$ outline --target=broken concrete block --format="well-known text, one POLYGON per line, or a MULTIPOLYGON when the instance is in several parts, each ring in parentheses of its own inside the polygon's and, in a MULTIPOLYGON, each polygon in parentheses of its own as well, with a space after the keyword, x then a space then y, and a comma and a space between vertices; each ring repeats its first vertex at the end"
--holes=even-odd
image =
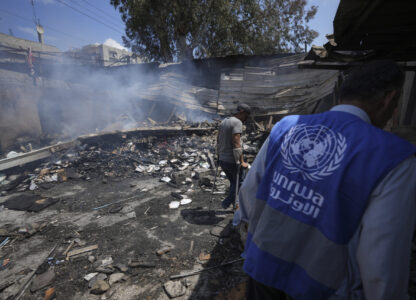
POLYGON ((85 276, 84 275, 84 280, 89 281, 93 278, 99 273, 96 272, 94 273, 90 273, 85 276))
POLYGON ((113 284, 121 281, 125 274, 123 273, 115 273, 111 275, 110 274, 109 281, 110 286, 114 285, 113 284))
POLYGON ((121 272, 126 272, 128 271, 128 267, 123 264, 118 264, 114 266, 115 268, 121 272))
POLYGON ((98 272, 106 274, 110 274, 114 273, 115 269, 111 266, 100 266, 94 270, 97 272, 98 272))
POLYGON ((136 214, 135 211, 133 211, 128 213, 127 212, 126 217, 131 218, 136 218, 136 214))
POLYGON ((113 260, 111 256, 109 256, 101 260, 101 266, 105 266, 110 265, 113 263, 113 260))
POLYGON ((222 236, 221 235, 221 233, 224 229, 224 228, 216 226, 217 227, 212 228, 210 232, 211 234, 212 235, 218 237, 222 236))
POLYGON ((78 238, 76 238, 74 239, 75 243, 76 243, 81 247, 85 246, 86 244, 86 242, 78 238))
POLYGON ((14 281, 4 281, 6 282, 1 282, 0 285, 0 292, 1 292, 7 288, 15 283, 14 281))
POLYGON ((49 270, 43 273, 36 276, 32 282, 30 290, 32 293, 45 287, 51 284, 55 279, 55 273, 53 269, 49 269, 49 270))
POLYGON ((106 274, 100 273, 94 277, 89 281, 88 286, 89 288, 93 288, 92 287, 97 280, 104 280, 104 282, 108 278, 106 274))
POLYGON ((90 292, 93 294, 97 294, 97 295, 105 293, 106 291, 110 289, 110 287, 108 283, 103 280, 98 280, 96 281, 95 281, 92 287, 90 292))
POLYGON ((186 292, 186 287, 179 281, 169 281, 164 284, 164 288, 166 292, 170 298, 175 298, 184 295, 186 292))

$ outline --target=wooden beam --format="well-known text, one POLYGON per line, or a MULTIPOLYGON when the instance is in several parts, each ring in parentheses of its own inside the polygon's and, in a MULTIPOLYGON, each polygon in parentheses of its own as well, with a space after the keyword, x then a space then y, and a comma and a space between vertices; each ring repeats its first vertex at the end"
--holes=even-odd
POLYGON ((151 107, 147 115, 148 118, 150 118, 152 113, 153 113, 154 110, 157 103, 155 102, 153 102, 151 107))
MULTIPOLYGON (((399 106, 400 108, 399 122, 399 126, 403 126, 405 122, 406 114, 407 110, 408 110, 411 93, 414 84, 415 78, 415 72, 406 72, 405 80, 399 106)), ((410 63, 414 66, 415 62, 410 63)))
POLYGON ((173 105, 171 112, 166 122, 167 123, 169 123, 176 111, 177 107, 176 105, 173 105))
POLYGON ((271 129, 273 125, 272 123, 273 121, 273 116, 270 116, 269 119, 266 129, 268 130, 272 130, 271 129))
MULTIPOLYGON (((309 69, 330 70, 346 70, 360 65, 364 63, 362 62, 333 62, 317 61, 313 61, 315 62, 310 62, 298 64, 299 69, 309 69)), ((416 71, 416 66, 414 65, 407 65, 401 62, 397 62, 402 68, 405 71, 416 71)))
POLYGON ((78 141, 73 141, 65 143, 58 144, 46 147, 26 153, 20 155, 12 158, 6 158, 0 160, 0 171, 2 171, 14 167, 24 165, 28 163, 43 159, 51 156, 52 153, 67 149, 72 147, 76 145, 78 141))
POLYGON ((78 255, 83 253, 92 251, 98 249, 98 244, 90 246, 84 248, 73 250, 67 253, 67 259, 73 256, 78 255))

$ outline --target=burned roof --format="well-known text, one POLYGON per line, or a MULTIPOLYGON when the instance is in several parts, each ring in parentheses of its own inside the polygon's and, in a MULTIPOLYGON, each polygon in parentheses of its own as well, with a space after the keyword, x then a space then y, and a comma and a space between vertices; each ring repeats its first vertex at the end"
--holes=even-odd
POLYGON ((387 58, 399 61, 407 61, 416 60, 416 44, 414 37, 416 34, 416 5, 415 1, 409 0, 399 0, 395 1, 379 0, 341 0, 334 21, 334 34, 333 39, 324 46, 325 50, 317 46, 308 54, 307 59, 342 62, 350 62, 374 59, 387 58))
POLYGON ((307 113, 309 108, 325 97, 333 93, 338 74, 336 71, 325 72, 314 70, 298 69, 298 63, 304 59, 305 54, 292 54, 290 55, 233 57, 228 62, 227 58, 211 59, 204 62, 198 60, 191 63, 179 64, 167 67, 160 71, 159 79, 142 91, 140 96, 143 100, 156 101, 165 101, 180 106, 213 114, 226 115, 233 111, 238 103, 247 103, 252 107, 254 116, 274 115, 292 113, 307 113))

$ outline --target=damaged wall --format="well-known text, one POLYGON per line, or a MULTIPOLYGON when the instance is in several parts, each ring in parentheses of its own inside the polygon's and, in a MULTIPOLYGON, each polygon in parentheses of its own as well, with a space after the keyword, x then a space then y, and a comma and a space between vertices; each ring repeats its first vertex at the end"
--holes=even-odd
POLYGON ((306 70, 298 68, 298 63, 304 59, 304 54, 280 58, 272 58, 265 60, 263 66, 246 66, 243 68, 232 68, 223 70, 221 77, 221 86, 219 100, 219 110, 225 113, 232 110, 237 102, 242 102, 249 103, 253 108, 255 115, 284 115, 290 113, 312 113, 318 101, 333 93, 338 77, 339 71, 329 71, 325 72, 314 70, 306 70))
POLYGON ((21 72, 21 62, 16 67, 17 71, 10 70, 12 63, 8 62, 4 58, 0 58, 0 63, 3 68, 0 68, 0 151, 9 147, 17 142, 30 142, 40 137, 42 132, 38 108, 39 99, 41 94, 40 90, 33 84, 33 78, 27 74, 21 72))
POLYGON ((195 60, 187 63, 170 65, 161 69, 160 80, 143 91, 140 96, 143 100, 158 101, 162 98, 175 105, 183 106, 188 109, 201 111, 212 114, 227 115, 234 109, 237 103, 244 102, 253 107, 254 115, 258 117, 270 115, 283 115, 289 113, 309 113, 314 111, 319 101, 333 94, 338 80, 339 71, 326 71, 298 69, 298 65, 304 58, 305 54, 295 55, 282 55, 258 56, 232 56, 224 58, 213 58, 205 60, 195 60))
MULTIPOLYGON (((197 122, 210 121, 219 115, 227 115, 232 111, 238 102, 246 102, 254 107, 254 116, 265 116, 291 112, 304 113, 313 111, 318 101, 333 93, 336 72, 323 72, 297 69, 297 63, 303 59, 303 55, 284 54, 265 56, 236 56, 189 61, 184 63, 160 65, 154 63, 106 68, 83 65, 49 49, 44 54, 40 48, 34 55, 34 74, 30 67, 28 51, 17 45, 16 52, 19 57, 19 61, 8 52, 4 55, 8 65, 0 65, 0 85, 9 86, 12 80, 13 86, 9 88, 16 93, 10 92, 0 99, 3 106, 7 107, 9 102, 18 101, 28 104, 14 105, 20 112, 4 109, 3 113, 8 115, 7 126, 8 135, 0 133, 0 152, 19 148, 18 137, 27 135, 37 140, 40 145, 73 139, 80 135, 97 132, 129 129, 173 122, 197 122), (18 97, 17 91, 21 91, 18 97)), ((20 141, 28 143, 30 139, 20 141)))
POLYGON ((0 150, 5 149, 17 142, 29 142, 41 136, 42 130, 37 105, 40 95, 39 91, 35 89, 30 89, 23 87, 0 86, 0 150))

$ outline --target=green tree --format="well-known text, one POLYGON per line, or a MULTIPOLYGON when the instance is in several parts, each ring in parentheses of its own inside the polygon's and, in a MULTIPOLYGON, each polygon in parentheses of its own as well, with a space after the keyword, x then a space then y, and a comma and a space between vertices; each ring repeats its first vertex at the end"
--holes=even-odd
POLYGON ((307 11, 306 6, 307 0, 168 0, 110 0, 112 5, 119 10, 126 27, 126 34, 123 38, 125 45, 141 56, 151 60, 155 60, 167 62, 195 57, 212 57, 236 54, 269 54, 287 52, 298 52, 302 50, 305 42, 309 45, 318 33, 310 29, 307 24, 316 15, 317 7, 313 6, 307 11))

